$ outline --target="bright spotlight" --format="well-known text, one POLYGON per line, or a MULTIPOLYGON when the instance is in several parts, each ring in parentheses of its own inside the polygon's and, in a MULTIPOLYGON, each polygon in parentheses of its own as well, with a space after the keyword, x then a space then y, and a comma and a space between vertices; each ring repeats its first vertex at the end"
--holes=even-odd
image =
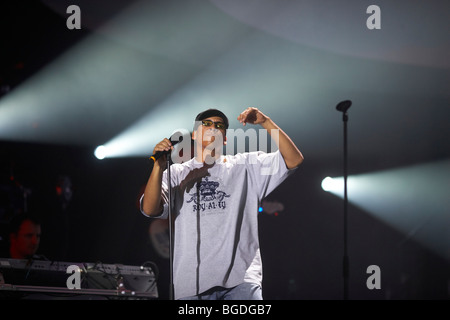
POLYGON ((105 158, 107 153, 107 150, 105 146, 101 145, 96 148, 94 154, 99 160, 101 160, 105 158))
POLYGON ((322 180, 321 186, 324 191, 330 191, 334 182, 332 178, 331 177, 327 177, 322 180))
POLYGON ((343 192, 343 187, 344 187, 342 178, 335 178, 327 177, 322 180, 321 186, 324 191, 335 193, 343 192))

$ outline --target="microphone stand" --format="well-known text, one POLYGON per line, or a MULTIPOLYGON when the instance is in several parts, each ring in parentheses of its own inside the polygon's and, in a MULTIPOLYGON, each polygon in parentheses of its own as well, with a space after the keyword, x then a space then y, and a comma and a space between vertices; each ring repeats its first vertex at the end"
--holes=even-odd
POLYGON ((166 157, 167 167, 167 174, 168 196, 168 211, 169 233, 169 258, 170 278, 169 299, 174 301, 174 297, 173 272, 173 230, 172 207, 172 202, 171 179, 171 172, 170 168, 171 162, 171 152, 169 152, 166 157))
POLYGON ((339 103, 336 107, 337 110, 343 112, 344 136, 344 158, 343 162, 344 180, 344 245, 343 268, 344 290, 344 300, 348 300, 348 292, 349 270, 349 261, 347 249, 347 220, 348 208, 347 185, 347 130, 347 124, 348 120, 347 109, 351 106, 352 102, 350 100, 346 100, 339 103))

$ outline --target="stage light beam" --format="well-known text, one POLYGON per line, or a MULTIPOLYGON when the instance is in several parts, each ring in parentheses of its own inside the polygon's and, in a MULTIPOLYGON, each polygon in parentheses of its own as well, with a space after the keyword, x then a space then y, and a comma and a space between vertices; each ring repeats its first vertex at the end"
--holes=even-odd
MULTIPOLYGON (((450 224, 450 215, 448 211, 450 200, 447 193, 450 188, 450 159, 442 161, 356 175, 349 175, 347 182, 349 202, 398 230, 405 235, 404 241, 411 239, 420 243, 450 261, 450 234, 447 229, 450 224)), ((343 177, 327 177, 322 180, 322 189, 341 198, 345 197, 343 191, 344 186, 343 177)))

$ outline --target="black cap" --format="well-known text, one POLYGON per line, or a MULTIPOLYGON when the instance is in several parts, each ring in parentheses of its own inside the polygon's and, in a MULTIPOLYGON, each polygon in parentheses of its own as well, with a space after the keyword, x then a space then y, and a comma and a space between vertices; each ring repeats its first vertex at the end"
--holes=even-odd
MULTIPOLYGON (((225 125, 226 129, 228 129, 229 125, 228 119, 224 113, 217 109, 208 109, 202 112, 201 112, 196 116, 195 121, 200 121, 205 119, 209 117, 213 117, 214 116, 222 118, 223 121, 225 125)), ((194 131, 196 128, 197 127, 194 127, 194 131)))

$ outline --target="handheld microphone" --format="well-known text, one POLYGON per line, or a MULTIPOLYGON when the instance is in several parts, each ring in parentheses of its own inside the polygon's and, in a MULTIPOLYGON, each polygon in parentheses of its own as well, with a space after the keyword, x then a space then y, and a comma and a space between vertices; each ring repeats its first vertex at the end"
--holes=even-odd
MULTIPOLYGON (((168 154, 172 152, 172 150, 167 150, 169 151, 159 151, 152 155, 149 159, 155 162, 162 156, 168 154)), ((183 140, 183 136, 180 136, 178 141, 174 141, 172 137, 170 138, 169 139, 172 145, 173 146, 179 143, 183 140)))
MULTIPOLYGON (((156 154, 151 155, 149 159, 154 161, 152 162, 154 162, 163 156, 163 155, 168 154, 172 152, 172 150, 167 150, 169 151, 158 151, 154 153, 156 154)), ((174 140, 173 136, 169 138, 169 140, 172 145, 173 146, 182 141, 183 141, 183 136, 180 136, 178 139, 178 141, 174 141, 174 140)))

